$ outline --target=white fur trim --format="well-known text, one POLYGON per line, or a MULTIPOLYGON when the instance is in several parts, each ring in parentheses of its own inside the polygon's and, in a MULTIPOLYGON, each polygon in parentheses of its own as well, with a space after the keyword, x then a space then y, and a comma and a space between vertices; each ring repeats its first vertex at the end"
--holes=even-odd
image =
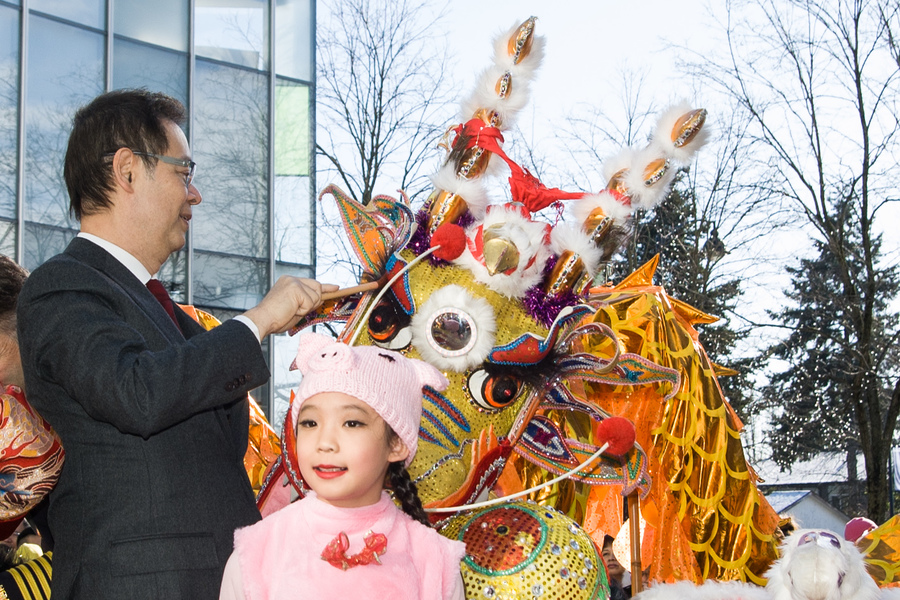
POLYGON ((532 34, 532 44, 530 52, 516 64, 508 53, 509 38, 516 33, 521 23, 517 23, 506 31, 499 34, 494 41, 493 64, 482 72, 472 93, 461 104, 461 122, 471 119, 478 109, 483 108, 496 111, 501 120, 499 129, 505 131, 511 127, 520 111, 526 106, 530 98, 530 86, 543 59, 545 43, 544 37, 532 34), (495 90, 497 82, 509 71, 511 77, 511 93, 505 98, 499 98, 495 90))
POLYGON ((546 224, 533 221, 521 215, 516 208, 498 205, 494 205, 486 215, 482 223, 476 223, 467 232, 467 239, 475 235, 479 226, 483 224, 485 230, 492 225, 502 225, 499 230, 502 235, 514 243, 520 254, 519 267, 509 275, 501 273, 490 275, 485 266, 473 257, 468 247, 454 263, 470 270, 478 281, 486 285, 498 293, 510 298, 521 298, 527 289, 539 283, 543 276, 543 269, 550 254, 550 250, 544 243, 544 237, 546 224), (530 267, 525 268, 532 256, 536 258, 530 267))
POLYGON ((505 71, 509 70, 515 76, 532 80, 544 57, 545 38, 532 32, 532 46, 528 55, 520 60, 517 65, 513 63, 513 57, 508 52, 508 46, 510 38, 515 35, 522 23, 517 22, 504 32, 495 37, 493 42, 494 48, 493 63, 505 71))
POLYGON ((702 585, 698 586, 689 581, 682 581, 672 584, 652 583, 648 589, 633 597, 637 600, 772 600, 765 588, 750 584, 732 581, 725 582, 713 581, 707 581, 702 585))
POLYGON ((484 186, 479 179, 465 179, 457 177, 455 165, 444 164, 438 172, 429 177, 436 188, 460 195, 466 202, 471 213, 477 218, 483 217, 486 208, 490 201, 484 186))
POLYGON ((435 291, 422 305, 413 316, 411 322, 412 342, 424 360, 440 369, 461 372, 482 363, 494 346, 496 323, 493 307, 485 300, 472 295, 469 291, 460 286, 451 284, 435 291), (466 353, 456 356, 450 356, 434 347, 429 339, 432 321, 432 317, 443 309, 461 311, 471 317, 475 335, 474 342, 466 353))
POLYGON ((632 164, 625 178, 625 184, 629 195, 635 208, 650 209, 662 202, 668 193, 670 185, 674 179, 677 169, 676 165, 670 163, 664 175, 650 186, 644 184, 644 171, 647 165, 661 157, 657 147, 651 146, 633 155, 632 164))
POLYGON ((632 207, 626 205, 620 202, 610 193, 606 191, 601 191, 600 193, 588 195, 580 199, 573 201, 568 204, 572 215, 577 222, 583 224, 593 210, 598 207, 608 216, 620 223, 628 219, 633 211, 632 207))
POLYGON ((623 169, 629 169, 632 165, 634 161, 634 157, 637 151, 631 147, 622 149, 617 153, 604 161, 602 171, 604 178, 608 181, 618 172, 623 169))
POLYGON ((474 259, 467 249, 454 263, 469 270, 474 276, 475 280, 487 286, 496 292, 509 298, 522 298, 527 290, 541 281, 543 267, 549 255, 549 251, 542 251, 534 266, 540 265, 540 270, 533 267, 523 272, 517 272, 510 275, 499 273, 492 276, 482 264, 474 259))
POLYGON ((667 109, 659 118, 652 141, 653 145, 671 159, 676 167, 683 167, 689 165, 696 153, 707 141, 710 135, 708 122, 703 126, 690 143, 680 148, 675 147, 671 138, 671 132, 676 123, 681 116, 693 110, 692 106, 686 102, 682 102, 667 109))
POLYGON ((472 118, 477 110, 481 108, 496 111, 500 118, 500 131, 508 130, 518 114, 527 104, 530 98, 530 80, 511 73, 511 93, 504 98, 500 98, 495 91, 497 82, 508 70, 493 66, 483 71, 473 92, 462 104, 462 120, 465 121, 472 118))

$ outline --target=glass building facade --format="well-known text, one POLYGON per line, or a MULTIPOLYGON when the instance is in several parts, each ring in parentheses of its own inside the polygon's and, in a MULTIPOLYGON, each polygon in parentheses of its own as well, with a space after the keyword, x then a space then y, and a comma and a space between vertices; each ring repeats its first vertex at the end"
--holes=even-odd
MULTIPOLYGON (((64 249, 79 228, 68 212, 68 198, 62 176, 63 157, 74 111, 105 90, 141 87, 170 94, 184 103, 190 115, 186 130, 198 168, 194 181, 204 199, 195 209, 187 245, 164 265, 160 275, 176 302, 192 304, 224 320, 257 304, 279 275, 315 276, 314 144, 315 0, 0 0, 0 251, 31 270, 64 249)), ((275 424, 286 409, 289 392, 298 379, 287 371, 296 349, 295 340, 280 335, 264 342, 273 378, 253 394, 275 424)))

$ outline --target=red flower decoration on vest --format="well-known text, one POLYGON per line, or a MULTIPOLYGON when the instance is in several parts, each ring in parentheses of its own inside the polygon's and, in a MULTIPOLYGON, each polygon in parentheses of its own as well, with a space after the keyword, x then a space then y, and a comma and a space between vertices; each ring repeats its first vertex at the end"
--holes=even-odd
POLYGON ((371 531, 364 537, 365 548, 358 553, 348 557, 346 553, 349 548, 349 538, 343 531, 331 541, 322 552, 321 558, 337 568, 344 570, 361 565, 367 565, 372 563, 381 564, 379 555, 386 553, 387 539, 384 534, 377 534, 371 531))

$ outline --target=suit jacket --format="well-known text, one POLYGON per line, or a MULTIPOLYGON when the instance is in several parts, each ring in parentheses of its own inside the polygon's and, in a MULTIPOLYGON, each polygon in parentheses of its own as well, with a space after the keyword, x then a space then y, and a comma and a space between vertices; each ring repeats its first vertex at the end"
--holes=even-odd
POLYGON ((55 539, 53 598, 216 599, 223 568, 232 549, 234 529, 260 520, 242 460, 247 446, 248 418, 246 393, 270 377, 258 341, 244 324, 231 320, 207 332, 175 306, 182 334, 146 287, 116 259, 91 241, 76 237, 64 252, 45 263, 29 277, 18 301, 18 332, 29 401, 60 435, 67 460, 50 501, 49 522, 55 539))

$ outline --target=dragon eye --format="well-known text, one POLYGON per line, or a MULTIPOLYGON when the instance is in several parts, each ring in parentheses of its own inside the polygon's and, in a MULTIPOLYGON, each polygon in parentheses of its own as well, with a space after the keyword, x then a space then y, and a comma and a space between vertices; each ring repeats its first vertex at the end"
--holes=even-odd
POLYGON ((435 290, 411 317, 412 343, 424 360, 441 369, 463 373, 472 368, 479 368, 494 345, 496 325, 494 310, 490 303, 482 297, 473 295, 470 291, 454 284, 435 290))
POLYGON ((519 395, 523 387, 522 382, 518 377, 510 374, 491 374, 481 368, 471 374, 468 379, 468 386, 470 394, 478 406, 487 410, 496 411, 504 408, 511 404, 519 395))
POLYGON ((444 308, 430 317, 431 326, 426 330, 427 338, 432 347, 441 354, 448 357, 463 356, 471 350, 477 339, 477 329, 474 319, 464 311, 451 308, 444 308))
POLYGON ((391 301, 382 301, 372 312, 368 321, 369 334, 374 344, 380 347, 393 350, 405 348, 410 344, 412 333, 409 326, 410 318, 396 308, 391 301))

